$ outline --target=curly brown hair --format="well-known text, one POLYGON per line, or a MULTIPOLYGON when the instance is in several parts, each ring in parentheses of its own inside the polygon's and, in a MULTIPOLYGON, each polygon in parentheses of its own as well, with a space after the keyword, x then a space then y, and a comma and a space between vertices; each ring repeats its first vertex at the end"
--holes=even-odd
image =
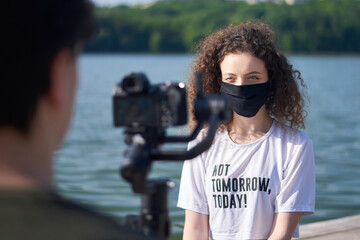
MULTIPOLYGON (((281 123, 295 129, 300 128, 305 128, 305 119, 307 114, 304 108, 305 102, 300 87, 305 88, 305 85, 298 70, 294 70, 292 66, 284 55, 277 51, 275 44, 275 34, 268 24, 261 22, 244 22, 238 25, 231 25, 228 27, 208 36, 197 45, 197 57, 192 65, 192 73, 188 81, 188 94, 190 106, 190 111, 193 112, 194 102, 196 98, 195 79, 195 72, 203 72, 203 90, 205 95, 220 93, 220 85, 217 79, 221 79, 221 73, 220 64, 227 54, 240 52, 247 52, 264 61, 268 72, 269 80, 271 84, 271 94, 265 104, 269 115, 281 123)), ((191 118, 190 127, 194 126, 196 122, 193 113, 191 118)))

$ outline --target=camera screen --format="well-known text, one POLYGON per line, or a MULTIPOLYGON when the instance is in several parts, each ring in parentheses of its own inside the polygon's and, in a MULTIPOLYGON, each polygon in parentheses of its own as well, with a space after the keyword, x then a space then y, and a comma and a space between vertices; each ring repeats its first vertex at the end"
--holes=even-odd
POLYGON ((157 116, 156 105, 152 97, 143 96, 139 97, 135 96, 129 96, 125 97, 115 97, 114 102, 114 120, 115 126, 129 126, 133 127, 144 126, 156 126, 158 121, 157 116))

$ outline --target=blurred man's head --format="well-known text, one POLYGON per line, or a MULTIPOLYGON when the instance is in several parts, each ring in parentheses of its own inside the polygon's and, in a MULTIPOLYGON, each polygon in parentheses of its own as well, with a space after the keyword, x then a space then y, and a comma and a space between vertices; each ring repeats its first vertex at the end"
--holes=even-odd
POLYGON ((93 6, 88 0, 17 0, 15 1, 1 1, 0 6, 0 18, 1 40, 0 66, 1 70, 0 77, 1 84, 0 89, 0 129, 8 127, 15 129, 26 135, 31 131, 31 126, 39 110, 39 105, 43 104, 46 109, 53 107, 69 108, 69 113, 63 112, 61 117, 65 119, 64 126, 58 126, 66 130, 66 118, 70 118, 71 108, 76 86, 76 58, 84 42, 89 39, 93 31, 93 6), (39 100, 46 99, 46 104, 39 100))

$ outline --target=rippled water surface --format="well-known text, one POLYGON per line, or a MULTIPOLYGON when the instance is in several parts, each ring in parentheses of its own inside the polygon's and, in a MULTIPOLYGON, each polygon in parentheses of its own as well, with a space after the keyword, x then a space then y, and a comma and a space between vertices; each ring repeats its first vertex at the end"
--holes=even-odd
MULTIPOLYGON (((80 83, 73 125, 62 150, 57 153, 55 160, 57 186, 62 193, 71 198, 93 206, 100 211, 122 220, 126 214, 139 214, 140 197, 132 192, 129 185, 117 174, 122 161, 122 154, 126 147, 123 142, 123 130, 112 126, 111 89, 129 72, 145 72, 153 83, 169 81, 184 81, 188 73, 189 65, 193 59, 193 55, 83 55, 79 61, 79 71, 80 83)), ((317 180, 316 211, 314 215, 303 218, 302 223, 310 222, 352 215, 360 213, 360 57, 352 56, 291 56, 290 60, 294 67, 300 70, 307 86, 307 91, 311 102, 307 127, 304 131, 312 138, 315 150, 317 180)), ((179 184, 182 163, 156 162, 150 177, 167 177, 179 184)), ((181 234, 185 211, 176 208, 178 185, 169 193, 169 202, 170 216, 173 222, 172 233, 181 234)), ((185 145, 174 145, 170 148, 183 149, 185 145)), ((180 130, 171 129, 176 133, 180 130)))

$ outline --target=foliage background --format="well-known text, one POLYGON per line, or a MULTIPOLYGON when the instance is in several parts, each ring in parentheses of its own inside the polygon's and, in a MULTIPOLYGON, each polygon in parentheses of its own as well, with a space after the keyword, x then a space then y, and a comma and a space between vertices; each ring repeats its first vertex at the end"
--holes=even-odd
POLYGON ((146 6, 128 6, 122 5, 110 8, 106 7, 96 9, 97 32, 92 42, 85 47, 85 52, 168 53, 177 53, 194 52, 196 42, 205 36, 221 28, 248 20, 260 20, 271 25, 277 34, 277 43, 281 50, 290 53, 360 53, 360 0, 312 0, 302 3, 292 5, 263 2, 255 4, 250 4, 244 1, 210 0, 162 0, 146 6))

